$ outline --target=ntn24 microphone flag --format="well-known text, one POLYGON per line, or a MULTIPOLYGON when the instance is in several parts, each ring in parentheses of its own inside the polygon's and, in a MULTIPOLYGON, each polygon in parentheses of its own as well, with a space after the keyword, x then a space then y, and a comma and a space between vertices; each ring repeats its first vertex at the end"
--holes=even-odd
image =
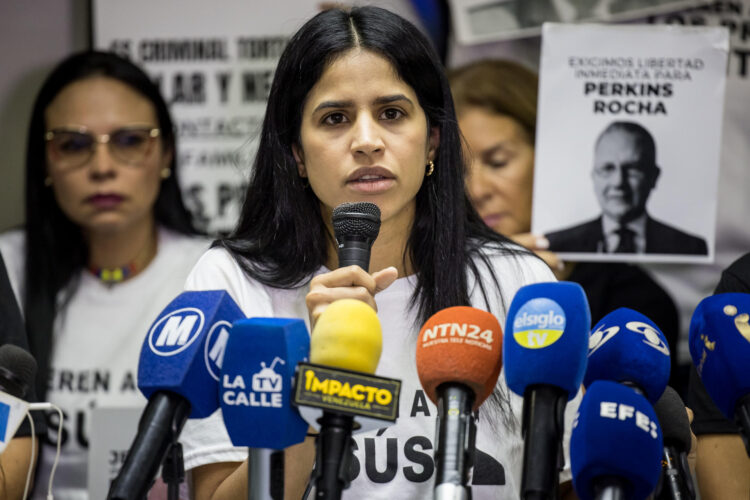
POLYGON ((177 296, 162 312, 149 329, 142 348, 138 368, 138 387, 147 399, 156 391, 164 390, 179 394, 191 403, 190 418, 201 418, 209 416, 219 407, 218 392, 219 373, 224 357, 232 323, 245 317, 240 308, 225 290, 208 291, 186 291, 177 296))
POLYGON ((451 382, 464 384, 474 392, 475 397, 473 410, 477 409, 494 390, 502 365, 502 353, 503 335, 501 326, 495 316, 488 312, 468 306, 456 306, 440 310, 428 319, 421 329, 417 340, 416 355, 417 370, 421 385, 432 402, 438 405, 438 387, 444 383, 451 382))
POLYGON ((577 395, 586 367, 586 355, 588 348, 588 335, 590 327, 590 312, 585 294, 580 285, 570 282, 533 283, 520 288, 512 300, 507 317, 503 343, 503 364, 508 387, 517 394, 523 396, 527 387, 541 384, 559 387, 567 391, 569 400, 577 395))
POLYGON ((310 337, 304 322, 299 319, 269 318, 251 318, 238 321, 233 324, 221 372, 220 401, 225 426, 234 445, 261 448, 282 449, 304 440, 308 426, 295 407, 291 405, 292 382, 297 364, 307 359, 310 349, 310 337))

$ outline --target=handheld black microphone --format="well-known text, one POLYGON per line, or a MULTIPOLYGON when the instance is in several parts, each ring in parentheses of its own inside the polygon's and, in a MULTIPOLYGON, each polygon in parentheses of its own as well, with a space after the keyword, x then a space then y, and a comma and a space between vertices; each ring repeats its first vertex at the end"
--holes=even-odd
POLYGON ((35 377, 37 369, 37 365, 33 356, 22 348, 12 344, 0 345, 0 390, 12 396, 22 399, 25 397, 35 377))
POLYGON ((0 345, 0 453, 2 453, 9 442, 14 437, 30 406, 24 399, 35 377, 37 366, 33 356, 23 349, 13 344, 0 345))
MULTIPOLYGON (((366 202, 342 203, 333 209, 332 222, 338 246, 339 267, 357 265, 367 272, 369 268, 371 247, 379 232, 380 224, 380 211, 376 204, 366 202)), ((347 464, 351 453, 351 436, 354 424, 353 416, 325 410, 319 421, 321 427, 317 442, 319 462, 317 474, 317 497, 338 499, 341 495, 341 491, 348 486, 348 481, 341 476, 341 464, 347 464)), ((315 347, 316 341, 320 341, 321 335, 313 335, 310 359, 313 363, 329 364, 319 359, 315 347)), ((376 365, 380 355, 380 345, 376 352, 366 349, 374 360, 376 365)), ((345 359, 340 360, 330 358, 335 362, 329 366, 340 367, 339 361, 349 361, 345 359)), ((320 319, 314 330, 323 328, 320 319)), ((338 335, 345 332, 337 332, 338 335)))
POLYGON ((687 461, 687 454, 690 450, 691 442, 690 426, 685 407, 680 397, 675 390, 668 386, 654 407, 663 432, 663 448, 661 490, 654 496, 658 500, 694 500, 696 495, 687 461))
POLYGON ((335 237, 338 243, 338 249, 339 267, 344 267, 356 264, 366 271, 369 269, 370 253, 372 245, 378 235, 380 226, 380 210, 376 204, 368 202, 342 203, 334 208, 332 219, 335 237))

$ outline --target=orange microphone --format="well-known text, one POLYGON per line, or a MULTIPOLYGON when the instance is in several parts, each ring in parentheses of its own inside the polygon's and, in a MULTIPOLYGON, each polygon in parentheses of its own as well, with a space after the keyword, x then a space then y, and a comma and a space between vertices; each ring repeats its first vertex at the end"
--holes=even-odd
POLYGON ((468 484, 468 472, 472 468, 476 430, 473 414, 493 391, 502 366, 502 329, 498 321, 491 313, 470 307, 458 306, 444 309, 433 315, 422 328, 417 341, 416 360, 419 378, 426 394, 438 408, 438 432, 435 456, 436 468, 436 480, 434 496, 436 500, 471 498, 468 484))

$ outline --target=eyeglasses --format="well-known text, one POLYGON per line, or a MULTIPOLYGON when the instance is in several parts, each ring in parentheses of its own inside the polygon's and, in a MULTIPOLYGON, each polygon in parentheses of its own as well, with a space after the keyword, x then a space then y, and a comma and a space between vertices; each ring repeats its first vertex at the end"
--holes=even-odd
POLYGON ((107 134, 95 135, 85 130, 55 129, 45 133, 49 161, 56 168, 67 170, 83 166, 91 159, 94 154, 97 144, 107 144, 110 153, 116 160, 129 165, 138 165, 143 162, 150 152, 153 144, 160 133, 159 128, 144 127, 126 127, 115 130, 107 134))

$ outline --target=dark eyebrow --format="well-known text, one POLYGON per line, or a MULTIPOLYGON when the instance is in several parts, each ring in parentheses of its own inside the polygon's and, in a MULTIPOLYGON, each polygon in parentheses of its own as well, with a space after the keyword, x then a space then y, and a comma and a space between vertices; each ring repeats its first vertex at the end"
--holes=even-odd
POLYGON ((380 105, 384 104, 388 104, 396 102, 403 101, 413 106, 413 102, 403 94, 394 94, 396 95, 385 96, 379 97, 375 99, 374 103, 380 105))
MULTIPOLYGON (((341 101, 325 101, 320 103, 313 111, 313 114, 323 109, 336 108, 345 108, 354 106, 354 102, 350 100, 343 100, 341 101)), ((413 106, 413 102, 403 94, 392 95, 379 97, 374 100, 374 104, 379 105, 388 104, 396 102, 403 101, 413 106)))
POLYGON ((323 109, 332 108, 345 108, 353 106, 353 101, 324 101, 317 106, 313 111, 313 114, 323 109))

